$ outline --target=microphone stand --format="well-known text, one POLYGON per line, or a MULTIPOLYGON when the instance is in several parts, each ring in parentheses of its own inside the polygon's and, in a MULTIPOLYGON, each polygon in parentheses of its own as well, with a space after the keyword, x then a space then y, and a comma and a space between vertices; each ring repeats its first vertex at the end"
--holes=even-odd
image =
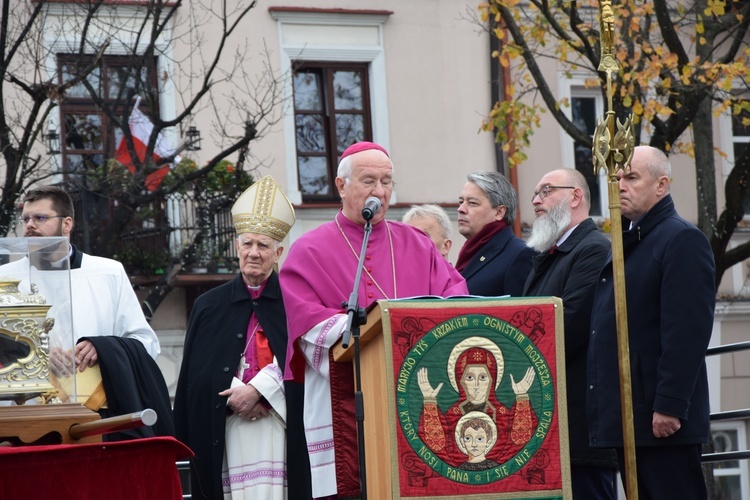
POLYGON ((364 432, 364 409, 363 396, 361 388, 360 357, 360 326, 366 322, 366 316, 365 309, 358 307, 358 291, 368 242, 372 227, 370 220, 368 219, 364 228, 364 235, 352 293, 350 294, 348 302, 343 304, 347 309, 347 326, 343 334, 342 347, 348 348, 351 336, 354 340, 354 354, 353 359, 355 374, 355 419, 357 424, 359 471, 361 495, 361 500, 367 500, 365 447, 364 432))

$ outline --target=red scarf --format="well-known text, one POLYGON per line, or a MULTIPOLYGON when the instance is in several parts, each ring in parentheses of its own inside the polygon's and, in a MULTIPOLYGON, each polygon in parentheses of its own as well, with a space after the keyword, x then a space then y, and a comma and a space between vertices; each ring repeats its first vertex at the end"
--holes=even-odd
POLYGON ((460 273, 467 266, 476 253, 477 253, 498 233, 509 226, 504 219, 499 221, 494 221, 485 225, 478 233, 466 241, 460 251, 455 267, 460 273))

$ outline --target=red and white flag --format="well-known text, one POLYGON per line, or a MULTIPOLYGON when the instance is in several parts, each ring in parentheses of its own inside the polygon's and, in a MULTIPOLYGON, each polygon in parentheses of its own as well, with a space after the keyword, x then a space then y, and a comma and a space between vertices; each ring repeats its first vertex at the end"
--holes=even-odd
MULTIPOLYGON (((149 138, 153 130, 153 123, 139 110, 140 97, 138 97, 128 120, 131 134, 133 138, 134 147, 140 164, 145 161, 146 151, 149 138)), ((135 165, 129 153, 124 134, 118 145, 115 155, 115 160, 127 168, 131 173, 135 175, 135 165)), ((155 191, 174 164, 167 164, 146 175, 145 186, 149 191, 155 191)), ((162 158, 171 156, 175 153, 160 132, 157 138, 152 157, 155 164, 162 158)), ((174 162, 178 164, 181 158, 176 156, 174 162)))

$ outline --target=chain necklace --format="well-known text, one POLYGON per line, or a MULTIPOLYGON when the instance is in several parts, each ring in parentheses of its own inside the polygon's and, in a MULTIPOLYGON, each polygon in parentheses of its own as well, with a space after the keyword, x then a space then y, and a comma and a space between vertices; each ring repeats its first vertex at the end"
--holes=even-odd
MULTIPOLYGON (((394 298, 397 298, 397 289, 396 278, 395 259, 392 238, 389 225, 385 219, 383 219, 383 223, 385 224, 388 236, 391 258, 394 298)), ((335 218, 336 225, 358 263, 359 263, 359 257, 345 233, 338 220, 338 213, 335 218)), ((387 294, 386 294, 375 279, 370 273, 366 267, 362 267, 367 275, 380 292, 384 298, 388 298, 387 294)))

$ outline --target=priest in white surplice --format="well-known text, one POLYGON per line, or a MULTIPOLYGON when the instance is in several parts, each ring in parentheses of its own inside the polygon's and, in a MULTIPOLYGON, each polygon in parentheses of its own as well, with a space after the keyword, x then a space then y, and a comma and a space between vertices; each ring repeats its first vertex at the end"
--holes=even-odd
MULTIPOLYGON (((97 363, 99 355, 90 341, 75 342, 83 337, 115 336, 139 341, 154 361, 160 353, 160 345, 157 336, 145 318, 129 279, 121 263, 111 259, 86 254, 67 241, 52 251, 30 255, 31 262, 25 258, 0 267, 0 275, 21 279, 20 288, 25 291, 38 291, 52 307, 47 315, 55 319, 50 341, 53 351, 50 359, 57 374, 73 371, 68 356, 55 356, 55 347, 67 351, 74 349, 75 363, 80 371, 97 363), (28 277, 39 288, 32 290, 28 277), (76 338, 68 336, 72 327, 76 338)), ((73 229, 74 207, 69 194, 57 186, 42 186, 28 190, 25 194, 20 222, 25 237, 70 237, 73 229)))
MULTIPOLYGON (((19 224, 28 243, 29 254, 0 268, 0 276, 20 281, 19 290, 36 295, 38 301, 50 304, 47 317, 55 320, 49 337, 51 381, 58 391, 57 396, 64 404, 77 395, 79 402, 98 410, 102 402, 88 401, 81 383, 74 396, 72 375, 94 366, 100 367, 104 390, 109 394, 118 394, 99 412, 104 418, 152 408, 159 416, 156 426, 139 428, 127 432, 106 434, 103 439, 109 441, 174 434, 168 389, 155 361, 160 352, 159 340, 144 316, 127 274, 121 263, 116 260, 85 254, 68 241, 74 226, 74 205, 69 194, 58 186, 38 186, 25 192, 19 224)), ((94 378, 100 375, 90 371, 94 378)))
MULTIPOLYGON (((241 272, 235 279, 204 294, 197 299, 190 317, 174 406, 177 436, 196 453, 191 469, 193 498, 287 499, 287 456, 286 447, 287 405, 283 375, 287 341, 286 318, 278 277, 274 267, 283 251, 281 243, 295 221, 293 208, 271 177, 267 176, 246 190, 232 208, 233 221, 237 232, 236 246, 241 272)), ((299 417, 299 433, 303 434, 299 417)), ((300 443, 303 455, 305 443, 300 443)))

